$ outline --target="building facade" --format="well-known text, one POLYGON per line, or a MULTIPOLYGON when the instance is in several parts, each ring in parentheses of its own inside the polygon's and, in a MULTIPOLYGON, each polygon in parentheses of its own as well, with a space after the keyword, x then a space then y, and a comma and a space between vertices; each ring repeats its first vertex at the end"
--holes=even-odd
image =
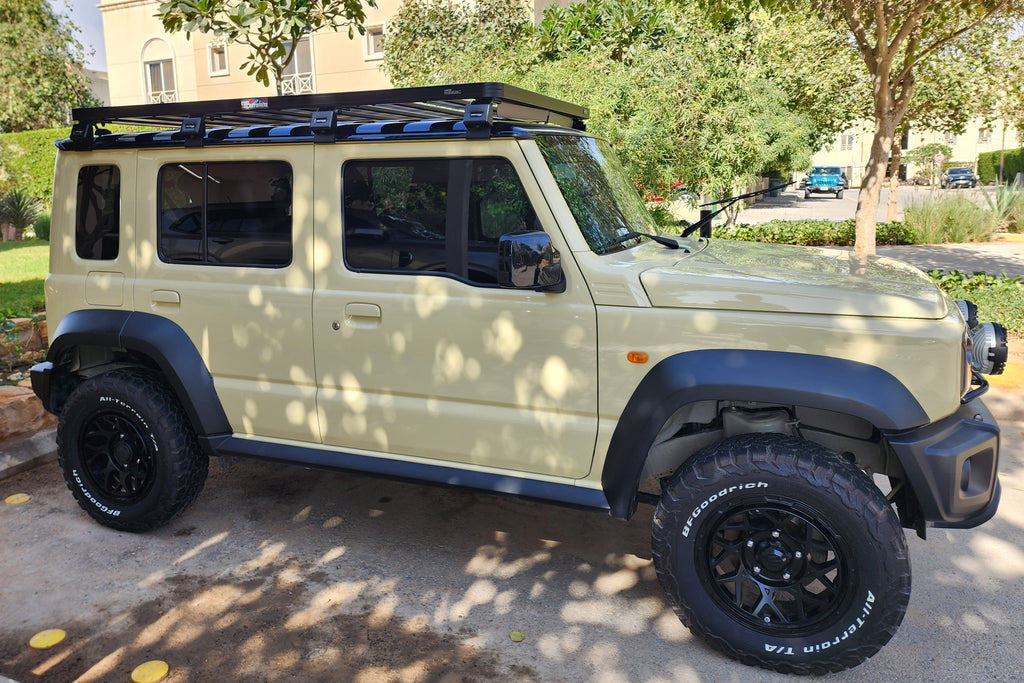
MULTIPOLYGON (((109 82, 109 104, 114 106, 145 103, 251 97, 277 94, 274 84, 265 87, 240 69, 249 49, 244 45, 227 44, 210 36, 196 33, 187 40, 183 32, 167 34, 157 16, 159 0, 101 0, 99 7, 102 13, 109 82)), ((383 58, 383 38, 389 21, 397 12, 404 0, 378 0, 378 8, 366 7, 365 35, 356 34, 351 40, 346 31, 317 31, 301 41, 282 81, 284 94, 349 91, 390 87, 390 82, 381 69, 383 58)), ((530 5, 536 21, 540 19, 544 9, 560 0, 538 0, 530 5)))
MULTIPOLYGON (((903 141, 903 152, 909 151, 926 144, 935 143, 946 144, 953 151, 943 162, 943 166, 963 166, 976 171, 979 154, 1024 146, 1024 130, 1018 130, 1000 120, 990 121, 977 119, 970 121, 962 135, 924 130, 910 130, 903 141)), ((825 146, 813 156, 812 163, 816 166, 838 166, 842 168, 854 187, 859 186, 865 175, 874 133, 873 124, 867 120, 854 125, 836 137, 832 143, 825 146)), ((904 179, 912 180, 920 174, 922 170, 904 161, 904 179)))

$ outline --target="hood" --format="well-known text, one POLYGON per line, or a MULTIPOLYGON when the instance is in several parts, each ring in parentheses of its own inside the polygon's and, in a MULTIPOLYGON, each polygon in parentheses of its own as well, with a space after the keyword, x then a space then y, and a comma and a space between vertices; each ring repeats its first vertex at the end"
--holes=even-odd
POLYGON ((900 261, 883 257, 861 255, 842 249, 814 248, 719 240, 711 240, 706 247, 669 266, 657 266, 646 269, 640 275, 641 283, 653 306, 725 310, 739 310, 858 316, 938 319, 947 315, 945 297, 923 272, 900 261))

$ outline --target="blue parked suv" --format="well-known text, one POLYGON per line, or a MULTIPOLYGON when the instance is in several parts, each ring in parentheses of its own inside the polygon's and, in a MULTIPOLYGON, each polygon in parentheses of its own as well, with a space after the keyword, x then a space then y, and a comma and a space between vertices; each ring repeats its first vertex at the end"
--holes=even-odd
POLYGON ((812 193, 833 193, 837 199, 842 198, 846 183, 840 167, 830 166, 813 167, 806 181, 804 188, 804 198, 809 199, 812 193))

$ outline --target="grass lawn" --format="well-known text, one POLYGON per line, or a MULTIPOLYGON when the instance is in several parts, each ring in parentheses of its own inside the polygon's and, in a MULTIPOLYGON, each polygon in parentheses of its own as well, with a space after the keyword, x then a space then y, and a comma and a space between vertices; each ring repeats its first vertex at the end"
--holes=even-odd
POLYGON ((44 280, 48 270, 49 243, 41 240, 32 240, 17 242, 0 242, 0 316, 21 317, 28 317, 45 307, 44 280))

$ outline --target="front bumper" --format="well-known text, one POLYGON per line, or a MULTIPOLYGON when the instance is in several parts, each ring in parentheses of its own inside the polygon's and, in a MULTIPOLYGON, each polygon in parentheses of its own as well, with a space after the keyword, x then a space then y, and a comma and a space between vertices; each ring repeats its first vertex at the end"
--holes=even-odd
POLYGON ((889 443, 899 458, 926 521, 938 527, 971 528, 981 524, 995 515, 999 500, 998 463, 1000 439, 1000 430, 991 414, 979 398, 961 406, 959 410, 945 419, 911 430, 886 434, 889 443))
POLYGON ((818 193, 834 193, 842 189, 842 187, 838 185, 829 186, 808 184, 805 188, 808 191, 818 193))

